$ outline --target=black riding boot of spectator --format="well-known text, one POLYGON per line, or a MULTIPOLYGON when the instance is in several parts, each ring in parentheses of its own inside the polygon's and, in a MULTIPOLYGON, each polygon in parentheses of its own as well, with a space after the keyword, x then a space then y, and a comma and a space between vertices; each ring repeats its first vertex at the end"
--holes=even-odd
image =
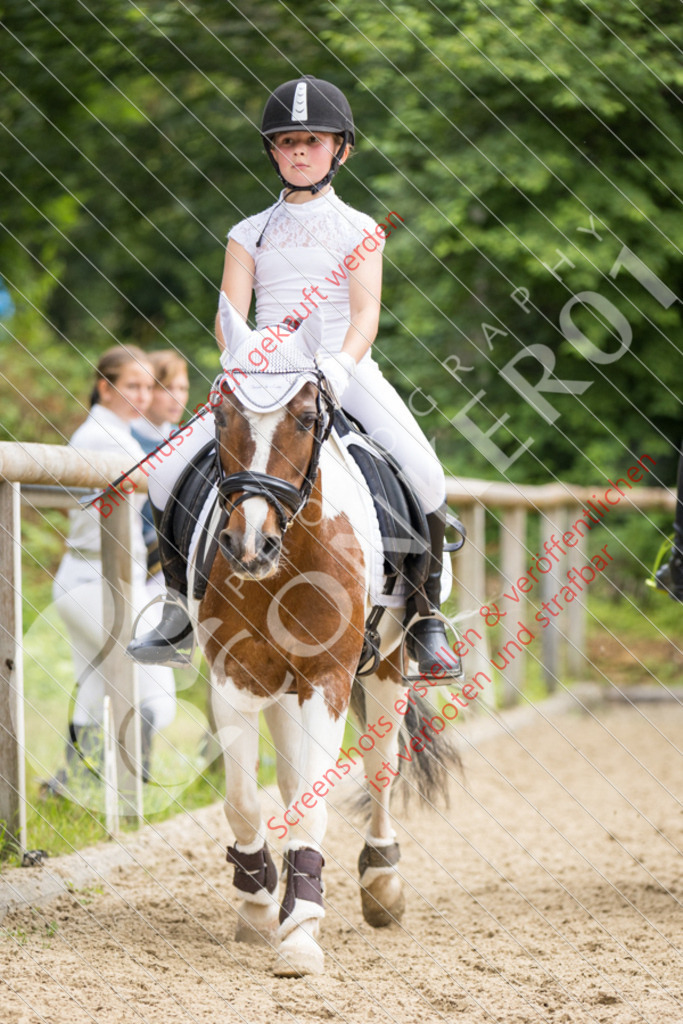
POLYGON ((669 561, 663 565, 656 573, 656 582, 659 589, 666 590, 673 599, 683 602, 683 451, 682 449, 679 458, 677 490, 677 504, 674 523, 674 545, 671 550, 669 561))
POLYGON ((168 596, 163 604, 162 617, 158 625, 146 633, 130 642, 127 648, 127 654, 136 661, 143 664, 161 664, 184 668, 190 664, 194 645, 193 629, 187 609, 187 593, 186 566, 183 558, 174 546, 163 534, 163 513, 150 503, 159 541, 159 553, 168 596))
MULTIPOLYGON (((452 651, 445 630, 445 623, 435 615, 426 615, 417 620, 410 628, 406 641, 408 653, 418 666, 419 673, 429 674, 436 663, 445 668, 445 675, 439 675, 440 679, 461 677, 462 667, 460 660, 452 651), (448 651, 448 661, 444 657, 448 651)), ((440 509, 426 516, 429 532, 431 551, 429 574, 424 585, 424 589, 430 609, 434 612, 439 612, 447 506, 445 502, 440 509)), ((406 624, 417 613, 418 607, 415 598, 409 598, 406 609, 406 624)))
POLYGON ((669 561, 663 565, 656 573, 656 580, 658 589, 667 591, 672 598, 683 603, 683 545, 680 549, 676 547, 672 548, 669 561))
POLYGON ((44 794, 66 797, 77 787, 99 778, 103 769, 104 739, 101 727, 96 725, 76 726, 71 720, 68 725, 68 733, 65 748, 65 766, 57 771, 54 776, 42 783, 41 788, 44 794))
POLYGON ((148 708, 142 707, 140 712, 141 728, 141 737, 142 779, 144 783, 149 783, 151 779, 151 764, 152 740, 155 733, 154 722, 154 713, 148 708))

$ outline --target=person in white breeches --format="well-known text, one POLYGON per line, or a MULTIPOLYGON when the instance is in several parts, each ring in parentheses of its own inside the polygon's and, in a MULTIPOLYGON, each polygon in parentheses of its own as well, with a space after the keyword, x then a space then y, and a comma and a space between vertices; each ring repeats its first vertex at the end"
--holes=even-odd
MULTIPOLYGON (((254 297, 257 330, 276 324, 291 331, 319 308, 324 316, 324 331, 317 362, 345 410, 390 451, 415 489, 427 517, 433 554, 426 589, 431 608, 438 611, 445 518, 445 477, 435 452, 407 407, 371 357, 371 346, 377 334, 381 301, 382 253, 386 229, 342 201, 331 186, 332 177, 345 162, 354 143, 354 126, 350 106, 340 90, 327 81, 306 77, 282 84, 269 98, 264 111, 261 132, 266 151, 284 186, 277 202, 259 214, 239 222, 229 232, 221 290, 240 317, 246 321, 254 297)), ((151 502, 163 509, 174 483, 193 454, 214 436, 213 417, 209 412, 149 480, 151 502)), ((187 640, 186 624, 177 605, 168 604, 160 628, 136 640, 128 650, 140 660, 164 659, 187 640)), ((432 613, 416 621, 409 634, 409 651, 424 672, 438 660, 438 648, 447 643, 442 620, 432 613)), ((253 361, 255 369, 266 369, 267 355, 256 352, 253 361)), ((218 315, 215 334, 221 351, 226 346, 218 315)), ((182 581, 175 580, 176 589, 182 591, 182 581)))
MULTIPOLYGON (((75 754, 74 740, 83 744, 85 735, 102 726, 105 686, 108 670, 108 658, 102 655, 113 619, 113 602, 103 592, 100 515, 95 507, 71 511, 66 552, 57 571, 53 587, 55 605, 67 628, 71 644, 77 687, 75 702, 69 726, 70 739, 67 745, 67 761, 73 761, 75 754)), ((89 416, 68 442, 73 448, 119 454, 123 466, 139 461, 145 453, 131 433, 131 422, 146 411, 154 383, 151 366, 144 352, 135 346, 118 346, 105 352, 99 361, 89 416)), ((167 726, 174 718, 176 709, 174 676, 170 668, 147 666, 140 668, 138 677, 144 751, 147 760, 153 732, 167 726)), ((133 614, 137 615, 151 599, 146 586, 146 552, 140 510, 144 497, 130 499, 136 506, 133 536, 133 614)), ((60 792, 59 788, 50 781, 47 787, 60 792)))

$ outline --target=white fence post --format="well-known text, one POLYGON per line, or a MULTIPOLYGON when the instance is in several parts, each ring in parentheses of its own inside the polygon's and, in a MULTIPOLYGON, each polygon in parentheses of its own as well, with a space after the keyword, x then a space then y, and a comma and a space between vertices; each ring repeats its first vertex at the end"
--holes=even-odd
POLYGON ((111 701, 109 696, 105 695, 103 703, 103 726, 104 740, 103 773, 105 792, 105 826, 110 836, 115 836, 119 831, 118 783, 117 768, 117 758, 115 732, 111 709, 111 701))
POLYGON ((124 814, 136 816, 140 821, 143 816, 140 718, 137 685, 137 665, 124 654, 132 633, 133 617, 132 504, 124 499, 101 523, 104 621, 112 620, 111 632, 104 642, 112 649, 107 653, 105 691, 110 700, 111 712, 116 743, 119 796, 123 802, 124 814))
MULTIPOLYGON (((588 660, 586 649, 586 629, 587 615, 586 592, 582 591, 568 606, 567 613, 568 618, 567 629, 568 648, 567 653, 567 672, 574 678, 579 677, 584 673, 588 660)), ((578 544, 573 548, 574 558, 574 564, 580 564, 587 561, 588 555, 587 536, 579 535, 578 544)))
MULTIPOLYGON (((463 621, 460 631, 465 636, 470 629, 476 630, 483 638, 475 644, 470 643, 471 651, 465 656, 464 665, 468 678, 481 671, 493 680, 492 669, 490 663, 488 638, 484 621, 478 612, 485 599, 486 582, 485 575, 485 506, 479 502, 473 502, 463 508, 460 517, 467 532, 466 543, 456 557, 458 597, 460 611, 472 613, 463 621)), ((495 707, 493 683, 484 689, 481 699, 475 706, 485 708, 495 707)))
MULTIPOLYGON (((525 573, 526 559, 527 511, 522 507, 507 509, 503 514, 501 528, 501 567, 503 580, 510 590, 525 573)), ((515 657, 504 670, 503 681, 502 702, 503 706, 510 706, 516 703, 523 686, 526 666, 526 647, 518 652, 512 646, 511 651, 515 651, 515 657)), ((518 621, 525 625, 524 616, 527 604, 524 594, 520 594, 519 603, 509 607, 505 619, 500 621, 503 628, 503 644, 514 640, 519 631, 518 621)))
POLYGON ((21 581, 20 484, 0 480, 0 830, 19 851, 26 850, 26 810, 23 677, 23 659, 21 581))

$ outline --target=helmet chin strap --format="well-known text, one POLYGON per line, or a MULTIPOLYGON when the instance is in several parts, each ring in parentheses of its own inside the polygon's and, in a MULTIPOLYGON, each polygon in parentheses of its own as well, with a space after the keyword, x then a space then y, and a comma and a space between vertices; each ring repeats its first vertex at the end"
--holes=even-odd
POLYGON ((295 186, 290 184, 282 174, 274 157, 272 151, 272 146, 268 148, 268 156, 282 182, 285 186, 288 194, 292 192, 299 192, 310 191, 312 195, 316 194, 332 181, 340 166, 340 160, 347 145, 348 133, 342 132, 343 138, 338 150, 333 157, 329 171, 322 179, 313 185, 295 186))

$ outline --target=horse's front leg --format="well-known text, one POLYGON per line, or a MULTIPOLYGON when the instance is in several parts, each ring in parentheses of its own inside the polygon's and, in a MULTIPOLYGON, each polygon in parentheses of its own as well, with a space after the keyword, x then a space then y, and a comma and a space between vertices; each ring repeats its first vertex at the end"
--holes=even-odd
POLYGON ((300 779, 299 762, 302 749, 302 740, 303 736, 298 696, 294 694, 286 694, 264 709, 264 716, 270 732, 275 750, 277 783, 284 806, 288 807, 294 801, 300 779))
POLYGON ((382 728, 372 730, 377 737, 375 745, 365 756, 371 802, 371 822, 359 860, 362 910, 365 920, 374 927, 381 927, 399 921, 403 915, 405 906, 401 880, 397 869, 400 853, 390 814, 390 800, 393 781, 398 777, 398 738, 403 717, 394 707, 406 691, 400 672, 394 663, 397 659, 393 657, 383 663, 382 678, 372 674, 365 682, 366 723, 373 726, 382 721, 382 728))
POLYGON ((258 710, 237 710, 231 702, 239 703, 239 694, 226 694, 229 683, 214 688, 212 703, 220 743, 223 749, 226 783, 225 813, 236 840, 234 846, 228 847, 227 860, 235 867, 233 884, 241 900, 238 909, 236 941, 275 944, 278 924, 277 883, 278 873, 265 840, 257 783, 259 729, 258 710))
POLYGON ((291 830, 283 851, 286 870, 286 885, 279 916, 279 962, 274 972, 280 976, 295 976, 323 972, 324 954, 316 940, 324 910, 322 891, 322 845, 327 825, 327 808, 323 797, 315 794, 325 787, 325 774, 335 767, 342 741, 351 680, 344 682, 345 695, 340 698, 338 690, 333 706, 317 688, 301 704, 302 742, 298 760, 300 776, 298 786, 284 816, 291 830))

